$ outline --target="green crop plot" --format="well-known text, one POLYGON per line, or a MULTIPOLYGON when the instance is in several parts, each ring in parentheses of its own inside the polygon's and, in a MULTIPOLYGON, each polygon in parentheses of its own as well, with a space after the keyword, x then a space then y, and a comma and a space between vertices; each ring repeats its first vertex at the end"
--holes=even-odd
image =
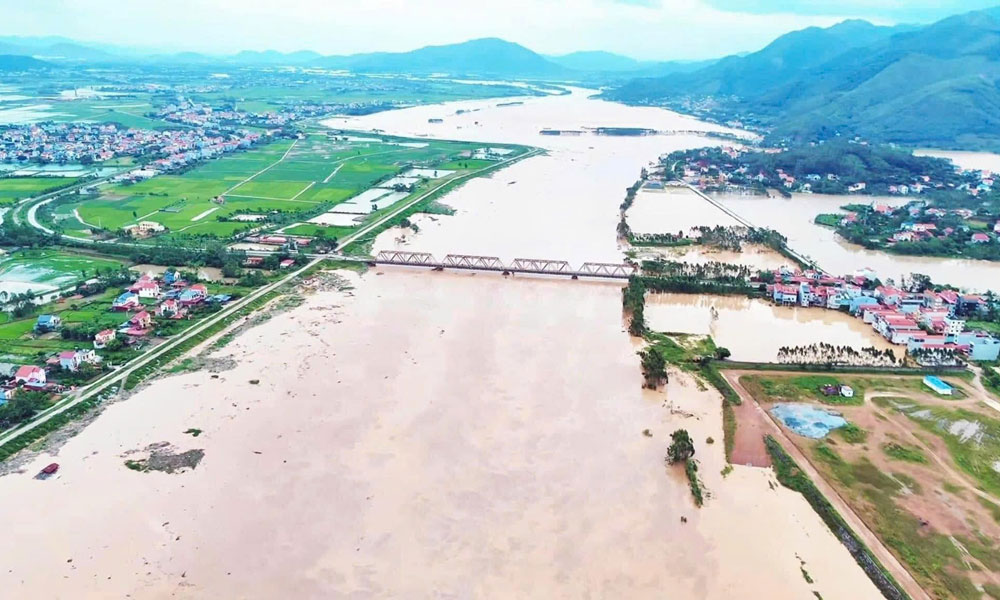
POLYGON ((40 195, 75 183, 78 179, 61 177, 12 177, 10 178, 0 178, 0 205, 11 204, 23 199, 40 195))
MULTIPOLYGON (((305 221, 364 191, 392 178, 410 167, 437 168, 453 172, 447 177, 455 177, 492 164, 488 161, 465 160, 480 144, 432 140, 418 141, 386 137, 359 137, 321 133, 294 140, 282 140, 210 161, 181 174, 165 174, 131 185, 111 185, 104 187, 99 197, 83 201, 75 208, 85 225, 113 231, 144 221, 153 221, 169 229, 169 235, 198 234, 226 237, 255 225, 231 218, 240 214, 262 215, 268 218, 283 214, 285 224, 290 218, 305 221)), ((63 217, 61 223, 67 231, 76 228, 63 217)))

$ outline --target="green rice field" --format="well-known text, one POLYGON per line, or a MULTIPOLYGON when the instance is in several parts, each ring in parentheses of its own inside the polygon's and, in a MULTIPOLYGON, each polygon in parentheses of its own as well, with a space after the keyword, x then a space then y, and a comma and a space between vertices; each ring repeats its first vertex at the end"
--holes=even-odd
POLYGON ((0 179, 0 206, 12 204, 23 199, 38 196, 54 189, 71 185, 77 181, 75 178, 59 177, 6 177, 0 179))
MULTIPOLYGON (((463 142, 424 140, 414 143, 391 138, 358 137, 352 140, 315 133, 298 140, 282 140, 210 161, 182 174, 165 174, 131 185, 104 185, 99 197, 83 200, 73 207, 80 216, 71 223, 65 208, 60 215, 60 225, 70 231, 91 226, 113 231, 141 221, 154 221, 168 228, 170 234, 193 234, 228 237, 255 224, 228 219, 237 214, 267 215, 277 222, 304 221, 412 167, 448 167, 453 178, 481 167, 482 161, 468 160, 469 168, 462 167, 461 157, 482 145, 463 142)), ((429 183, 425 182, 416 193, 425 189, 429 183)))

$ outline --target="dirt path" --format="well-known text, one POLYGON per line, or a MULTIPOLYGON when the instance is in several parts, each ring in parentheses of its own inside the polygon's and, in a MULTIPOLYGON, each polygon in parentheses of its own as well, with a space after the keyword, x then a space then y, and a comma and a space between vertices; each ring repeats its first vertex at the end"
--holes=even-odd
MULTIPOLYGON (((901 563, 853 510, 850 506, 822 476, 809 460, 760 406, 753 397, 742 385, 739 380, 743 375, 760 373, 756 371, 732 370, 734 371, 723 371, 723 375, 738 394, 743 404, 756 407, 758 415, 766 420, 765 433, 769 433, 779 441, 784 449, 809 477, 820 491, 830 502, 851 528, 912 598, 930 600, 930 598, 901 563)), ((741 421, 737 426, 737 432, 744 425, 741 421)), ((782 372, 769 372, 767 374, 782 374, 782 372)))
POLYGON ((292 143, 282 156, 278 160, 236 184, 221 194, 219 196, 224 196, 228 195, 244 184, 252 180, 285 160, 298 142, 300 140, 296 139, 292 143))
POLYGON ((737 423, 734 439, 731 460, 735 464, 758 467, 770 467, 772 463, 764 442, 764 436, 770 432, 767 419, 761 407, 754 402, 744 402, 737 406, 733 407, 737 423))

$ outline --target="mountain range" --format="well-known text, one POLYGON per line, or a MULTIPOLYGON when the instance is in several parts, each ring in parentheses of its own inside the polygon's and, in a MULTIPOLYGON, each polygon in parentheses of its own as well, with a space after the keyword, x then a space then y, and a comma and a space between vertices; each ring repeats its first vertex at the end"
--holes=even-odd
POLYGON ((714 61, 641 61, 622 55, 601 51, 579 52, 558 56, 543 56, 521 45, 496 38, 483 38, 460 43, 425 47, 406 52, 380 52, 333 56, 326 56, 310 51, 284 53, 272 50, 260 51, 242 51, 228 56, 216 56, 193 52, 153 53, 105 45, 91 45, 60 37, 13 37, 0 37, 0 54, 30 56, 57 65, 134 63, 235 66, 299 66, 373 73, 391 73, 471 75, 506 77, 605 80, 644 76, 650 77, 695 70, 714 61))
POLYGON ((878 27, 863 21, 847 21, 826 29, 812 28, 787 34, 758 52, 741 57, 728 57, 697 71, 650 78, 636 78, 606 93, 607 98, 637 104, 656 104, 700 112, 722 119, 737 119, 765 126, 773 138, 806 141, 842 136, 860 136, 867 139, 921 145, 1000 149, 1000 8, 954 16, 927 26, 878 27))

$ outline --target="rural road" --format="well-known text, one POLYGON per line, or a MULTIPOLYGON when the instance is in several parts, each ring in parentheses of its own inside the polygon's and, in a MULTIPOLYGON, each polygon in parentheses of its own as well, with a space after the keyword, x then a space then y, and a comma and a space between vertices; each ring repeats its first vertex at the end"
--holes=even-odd
POLYGON ((286 284, 323 260, 322 258, 315 258, 306 265, 298 269, 279 280, 258 289, 226 307, 217 313, 129 362, 125 366, 102 377, 81 389, 77 394, 68 396, 52 407, 44 411, 27 423, 0 436, 0 446, 37 427, 56 416, 97 395, 115 384, 123 384, 128 375, 185 342, 194 336, 217 324, 258 298, 281 286, 286 284))
MULTIPOLYGON (((738 379, 744 375, 753 373, 749 371, 733 370, 722 372, 724 377, 737 393, 743 403, 748 403, 755 407, 768 432, 779 441, 784 449, 807 475, 855 533, 892 575, 912 599, 930 600, 929 596, 915 580, 902 564, 870 529, 833 487, 829 485, 808 459, 742 385, 738 379)), ((738 422, 737 429, 743 425, 738 422)))
MULTIPOLYGON (((134 359, 121 368, 100 378, 37 415, 30 421, 16 428, 0 434, 0 445, 7 443, 43 424, 58 415, 101 393, 116 384, 123 385, 128 375, 139 369, 200 333, 224 320, 258 298, 286 284, 312 267, 327 259, 357 261, 368 261, 359 257, 347 257, 333 255, 308 255, 311 259, 308 264, 234 302, 217 313, 134 359)), ((407 202, 342 240, 340 246, 341 250, 441 189, 447 185, 462 182, 490 170, 498 169, 513 162, 539 154, 542 149, 534 149, 524 154, 502 161, 441 184, 407 202)), ((61 190, 50 195, 31 199, 32 204, 27 211, 27 220, 31 226, 50 234, 55 233, 37 221, 37 208, 68 191, 61 190)), ((95 242, 63 235, 67 240, 95 242)), ((256 252, 252 254, 270 254, 270 252, 256 252)))

